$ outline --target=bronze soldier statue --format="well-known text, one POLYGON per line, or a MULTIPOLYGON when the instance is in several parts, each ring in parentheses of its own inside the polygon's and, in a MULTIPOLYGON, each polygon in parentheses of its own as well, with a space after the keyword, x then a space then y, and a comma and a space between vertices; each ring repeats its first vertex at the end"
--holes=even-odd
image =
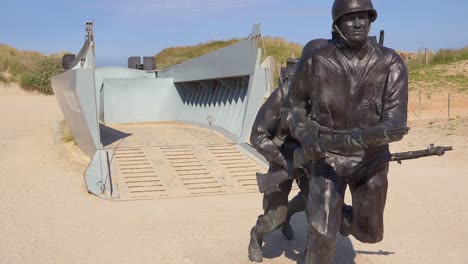
MULTIPOLYGON (((288 93, 292 75, 294 75, 297 61, 293 59, 289 59, 286 67, 282 69, 278 87, 270 96, 260 109, 256 117, 252 130, 250 139, 252 144, 260 154, 262 154, 269 162, 269 173, 284 170, 289 174, 291 179, 285 181, 278 185, 276 190, 264 192, 263 203, 264 214, 258 217, 257 223, 251 230, 251 236, 248 251, 250 261, 262 262, 263 258, 263 253, 262 249, 263 237, 279 227, 283 226, 281 230, 284 236, 289 240, 293 239, 293 232, 289 222, 290 216, 296 212, 303 211, 305 207, 305 201, 308 195, 308 179, 302 179, 304 175, 302 170, 293 167, 293 155, 295 150, 300 147, 299 142, 291 137, 288 124, 280 116, 280 109, 286 96, 288 93), (301 191, 288 205, 288 196, 291 190, 293 179, 296 179, 301 191)), ((323 39, 317 39, 308 43, 303 50, 303 54, 311 54, 312 50, 325 45, 327 41, 323 39)))
POLYGON ((332 10, 334 32, 338 35, 327 45, 314 51, 310 58, 300 64, 293 79, 287 99, 283 107, 288 109, 287 119, 292 137, 300 142, 308 159, 309 194, 307 205, 308 228, 309 232, 304 262, 319 264, 331 263, 335 254, 337 234, 352 235, 363 243, 375 243, 381 241, 384 233, 383 216, 388 185, 387 178, 390 156, 388 143, 401 140, 406 131, 408 92, 408 78, 406 68, 401 58, 392 50, 368 40, 370 25, 378 16, 370 0, 335 0, 332 10), (352 196, 352 206, 344 206, 344 193, 348 186, 352 196))

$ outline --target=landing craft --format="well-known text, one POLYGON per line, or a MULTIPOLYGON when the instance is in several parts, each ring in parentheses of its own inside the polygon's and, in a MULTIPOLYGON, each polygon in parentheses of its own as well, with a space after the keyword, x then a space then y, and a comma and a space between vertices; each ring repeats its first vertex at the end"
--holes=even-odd
POLYGON ((86 22, 86 40, 78 55, 66 55, 63 59, 63 65, 66 71, 52 78, 52 87, 66 121, 77 145, 91 160, 85 174, 85 180, 88 191, 102 198, 123 200, 194 196, 250 192, 257 192, 255 172, 265 171, 266 165, 248 144, 248 138, 255 116, 267 92, 267 69, 261 66, 261 51, 258 47, 260 27, 255 24, 249 37, 235 44, 161 71, 155 70, 153 57, 145 57, 142 64, 139 57, 129 57, 129 67, 95 67, 93 22, 86 22))

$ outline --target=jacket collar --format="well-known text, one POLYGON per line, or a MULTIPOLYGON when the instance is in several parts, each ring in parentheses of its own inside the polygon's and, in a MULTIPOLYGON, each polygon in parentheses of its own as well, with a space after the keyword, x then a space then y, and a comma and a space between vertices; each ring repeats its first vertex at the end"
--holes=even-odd
POLYGON ((371 49, 371 44, 370 46, 369 41, 366 42, 366 43, 360 50, 356 51, 349 48, 345 45, 344 44, 340 45, 339 49, 350 61, 355 54, 359 60, 361 60, 369 53, 371 49))

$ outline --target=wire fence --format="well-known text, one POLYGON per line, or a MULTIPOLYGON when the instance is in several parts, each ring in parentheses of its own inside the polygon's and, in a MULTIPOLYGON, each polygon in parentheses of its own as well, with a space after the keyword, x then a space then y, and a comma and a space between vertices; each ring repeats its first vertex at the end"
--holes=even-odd
POLYGON ((430 92, 419 90, 409 92, 408 117, 410 119, 422 119, 443 118, 468 117, 468 94, 454 91, 436 92, 430 92))

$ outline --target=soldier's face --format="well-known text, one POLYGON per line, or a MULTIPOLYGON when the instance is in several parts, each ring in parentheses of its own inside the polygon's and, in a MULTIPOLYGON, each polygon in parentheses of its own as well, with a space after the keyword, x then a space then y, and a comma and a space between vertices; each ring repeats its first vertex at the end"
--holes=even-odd
POLYGON ((370 28, 370 23, 369 16, 368 12, 359 12, 355 13, 348 14, 342 17, 339 21, 339 27, 342 33, 348 40, 348 45, 352 48, 359 48, 366 43, 368 36, 370 28))

